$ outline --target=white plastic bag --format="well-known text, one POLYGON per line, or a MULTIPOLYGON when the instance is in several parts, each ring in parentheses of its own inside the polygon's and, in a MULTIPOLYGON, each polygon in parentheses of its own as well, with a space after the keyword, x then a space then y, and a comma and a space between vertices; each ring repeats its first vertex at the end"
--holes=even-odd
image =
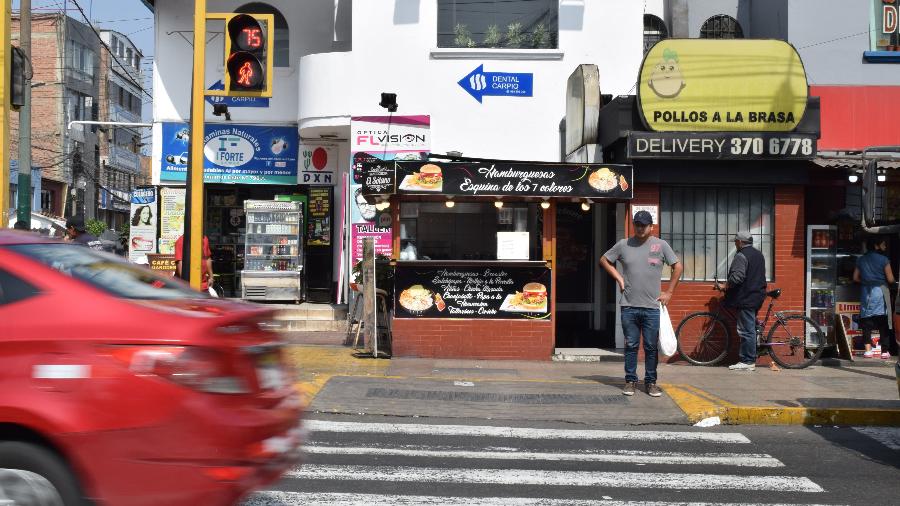
POLYGON ((659 351, 665 356, 671 356, 675 354, 677 350, 677 342, 674 329, 667 309, 665 305, 660 304, 660 317, 658 347, 659 351))

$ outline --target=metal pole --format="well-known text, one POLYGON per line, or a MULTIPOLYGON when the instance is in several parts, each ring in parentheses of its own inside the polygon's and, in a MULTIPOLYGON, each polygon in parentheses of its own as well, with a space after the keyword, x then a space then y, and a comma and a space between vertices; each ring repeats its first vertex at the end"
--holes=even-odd
POLYGON ((9 199, 9 175, 10 171, 9 152, 9 113, 10 109, 11 53, 10 37, 11 25, 11 0, 0 0, 0 9, 2 9, 2 19, 0 19, 0 228, 6 228, 8 224, 10 203, 9 199))
POLYGON ((30 69, 25 74, 23 97, 23 104, 19 111, 18 154, 18 191, 17 220, 27 223, 29 228, 31 227, 32 194, 31 175, 32 158, 31 153, 31 88, 32 76, 30 71, 31 51, 31 0, 20 0, 20 11, 19 46, 26 58, 26 67, 30 69))
POLYGON ((205 72, 206 18, 206 0, 195 0, 194 18, 193 71, 190 122, 191 127, 189 160, 187 177, 186 216, 188 220, 184 227, 183 258, 182 273, 187 270, 191 286, 200 291, 202 287, 202 251, 204 204, 203 173, 204 159, 203 148, 205 109, 204 100, 205 72))

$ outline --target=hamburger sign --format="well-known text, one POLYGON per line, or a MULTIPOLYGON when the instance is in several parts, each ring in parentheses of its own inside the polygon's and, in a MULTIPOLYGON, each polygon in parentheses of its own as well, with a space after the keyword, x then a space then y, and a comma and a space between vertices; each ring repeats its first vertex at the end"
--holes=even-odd
POLYGON ((808 96, 808 86, 802 61, 793 46, 781 40, 665 39, 656 44, 646 55, 640 73, 638 98, 643 121, 649 130, 661 132, 789 132, 795 129, 805 113, 808 96))

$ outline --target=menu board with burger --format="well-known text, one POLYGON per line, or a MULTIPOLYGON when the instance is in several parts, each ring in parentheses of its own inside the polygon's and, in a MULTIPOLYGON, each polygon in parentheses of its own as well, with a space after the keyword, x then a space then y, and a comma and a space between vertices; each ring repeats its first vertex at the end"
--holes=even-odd
POLYGON ((395 318, 441 318, 550 319, 549 300, 550 270, 544 266, 486 266, 482 265, 462 266, 451 266, 412 264, 399 262, 395 271, 395 318))
POLYGON ((363 182, 361 195, 415 194, 424 195, 439 193, 444 195, 493 196, 568 197, 596 199, 631 199, 633 195, 633 169, 631 165, 611 164, 567 164, 504 162, 448 162, 426 161, 401 161, 393 163, 377 162, 362 164, 370 176, 363 182))

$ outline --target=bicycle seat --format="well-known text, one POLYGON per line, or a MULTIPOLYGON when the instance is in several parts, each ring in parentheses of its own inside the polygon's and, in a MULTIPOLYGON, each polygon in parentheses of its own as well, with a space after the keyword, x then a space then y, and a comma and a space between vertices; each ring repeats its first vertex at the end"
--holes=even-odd
POLYGON ((776 299, 780 297, 782 290, 779 288, 766 292, 766 296, 776 299))

